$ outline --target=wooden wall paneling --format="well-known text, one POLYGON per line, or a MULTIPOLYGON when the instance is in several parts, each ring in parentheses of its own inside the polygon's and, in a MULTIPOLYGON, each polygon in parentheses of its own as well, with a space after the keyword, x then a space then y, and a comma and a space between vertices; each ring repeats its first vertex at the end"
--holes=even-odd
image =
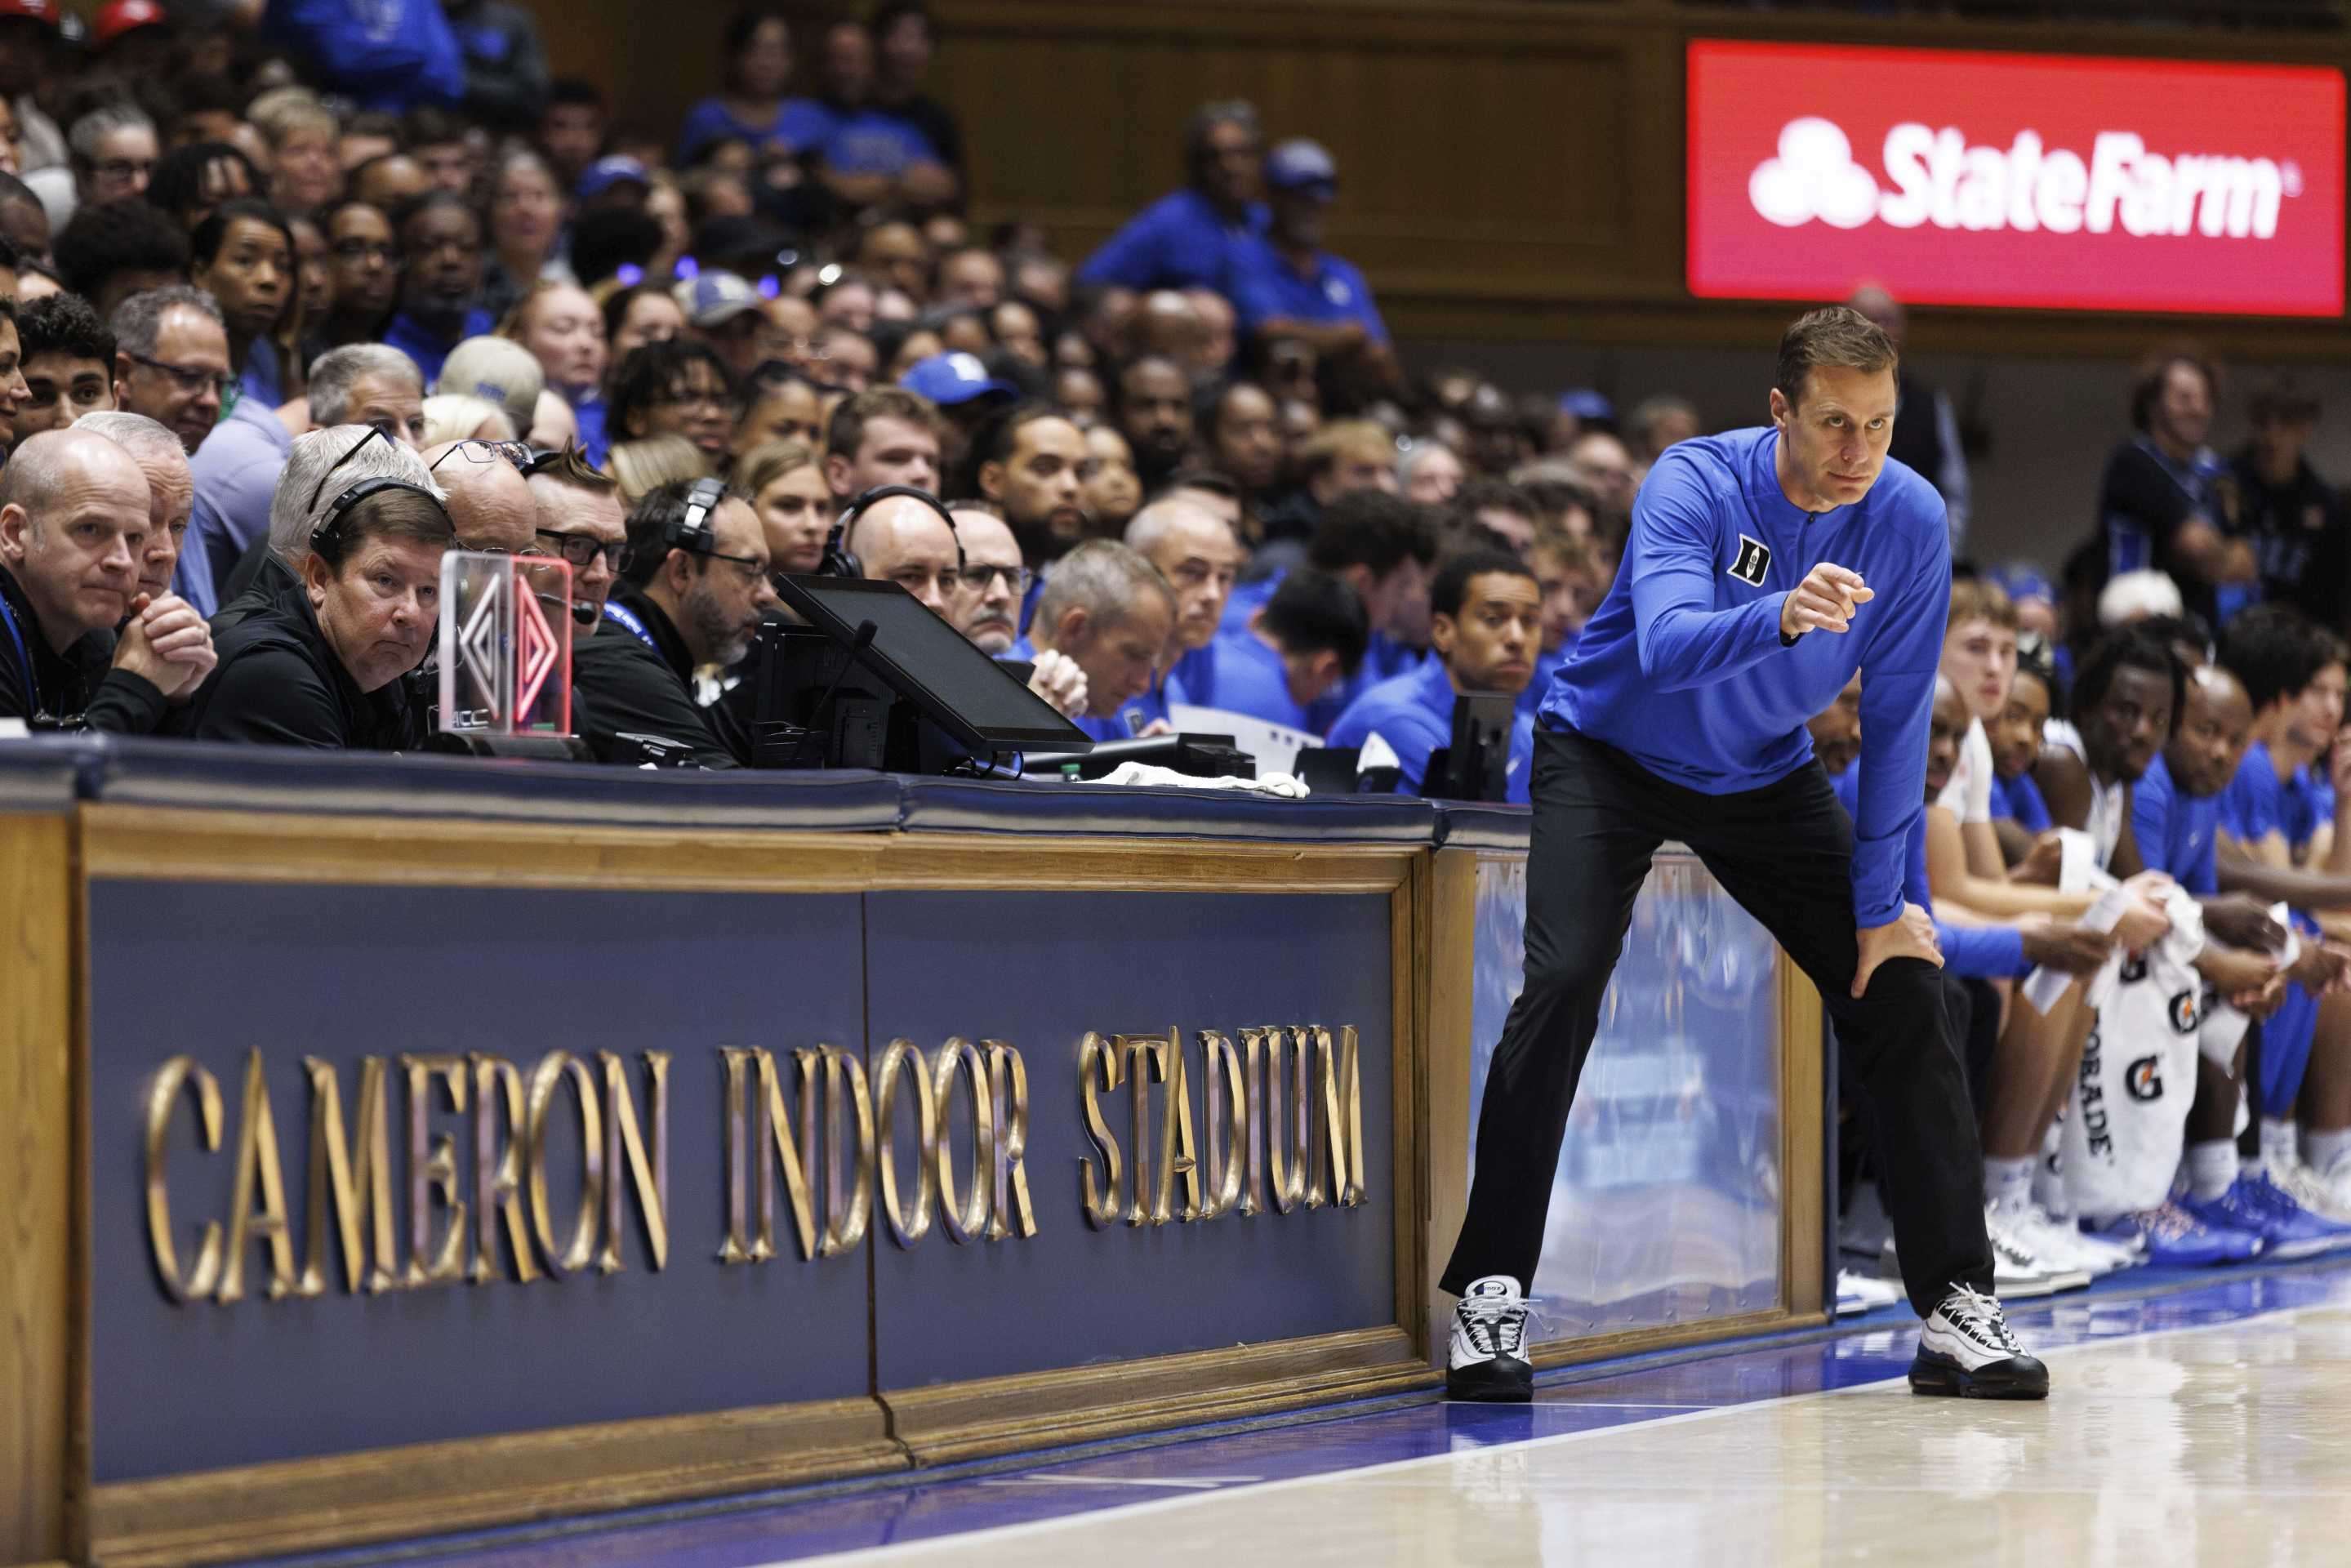
POLYGON ((75 1037, 70 820, 63 816, 0 814, 0 1563, 26 1563, 63 1557, 74 1549, 68 1499, 79 1493, 73 1465, 74 1379, 81 1361, 74 1333, 73 1065, 75 1037))

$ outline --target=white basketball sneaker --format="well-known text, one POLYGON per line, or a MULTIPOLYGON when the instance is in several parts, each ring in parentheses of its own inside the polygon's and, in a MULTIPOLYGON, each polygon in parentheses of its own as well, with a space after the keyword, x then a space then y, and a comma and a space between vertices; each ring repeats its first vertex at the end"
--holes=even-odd
POLYGON ((1989 1398, 2037 1399, 2047 1397, 2049 1385, 2045 1365, 2024 1351, 2007 1324, 1999 1300, 1957 1284, 1922 1326, 1919 1345, 1908 1375, 1914 1394, 1989 1398))
POLYGON ((1488 1276, 1472 1282, 1457 1305, 1448 1352, 1447 1393, 1453 1399, 1491 1402, 1529 1402, 1531 1398, 1531 1367, 1523 1352, 1528 1310, 1517 1281, 1508 1276, 1488 1276))

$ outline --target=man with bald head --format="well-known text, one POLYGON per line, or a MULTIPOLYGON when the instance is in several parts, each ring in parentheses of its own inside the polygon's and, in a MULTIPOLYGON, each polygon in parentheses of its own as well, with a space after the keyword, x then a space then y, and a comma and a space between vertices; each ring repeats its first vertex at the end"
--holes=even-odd
POLYGON ((1142 734, 1168 725, 1166 686, 1171 674, 1187 664, 1198 667, 1207 656, 1202 653, 1216 637, 1246 553, 1231 523, 1196 501, 1173 494, 1141 509, 1125 530, 1125 543, 1156 569, 1174 591, 1176 613, 1169 647, 1146 692, 1128 703, 1119 716, 1131 733, 1142 734))
POLYGON ((517 555, 529 552, 535 546, 536 507, 531 489, 517 467, 497 444, 474 438, 441 444, 422 454, 430 472, 445 491, 457 549, 517 555))
MULTIPOLYGON (((1954 557, 1963 555, 1970 506, 1970 483, 1954 408, 1948 395, 1913 371, 1910 358, 1904 351, 1897 373, 1897 409, 1888 456, 1900 460, 1928 480, 1944 498, 1954 557)), ((1887 334, 1899 352, 1906 348, 1907 310, 1889 292, 1874 284, 1857 287, 1847 303, 1887 334)))
POLYGON ((956 605, 962 591, 962 573, 956 530, 937 503, 913 496, 889 496, 867 507, 851 518, 842 545, 858 559, 863 578, 895 582, 942 618, 955 623, 956 605))
POLYGON ((72 427, 104 436, 122 447, 141 468, 150 490, 150 532, 141 552, 140 588, 153 599, 170 595, 193 511, 193 484, 190 465, 178 437, 170 428, 147 416, 125 411, 105 410, 82 416, 72 427))
POLYGON ((17 718, 40 727, 147 735, 160 727, 170 701, 193 691, 216 662, 210 632, 198 613, 175 596, 142 591, 140 580, 152 519, 148 481, 136 461, 118 444, 94 432, 70 429, 38 434, 18 445, 0 479, 0 718, 17 718))
POLYGON ((1029 637, 1013 647, 1014 657, 1033 658, 1050 651, 1068 656, 1085 673, 1088 696, 1085 712, 1071 721, 1097 742, 1130 738, 1140 731, 1128 727, 1123 714, 1129 705, 1148 693, 1175 627, 1176 599, 1166 581, 1148 560, 1122 543, 1096 539, 1081 545, 1061 560, 1040 595, 1029 637))
MULTIPOLYGON (((953 521, 963 550, 962 588, 950 619, 970 642, 993 657, 1008 658, 1019 635, 1019 619, 1029 578, 1019 546, 1009 526, 1001 518, 978 507, 954 507, 953 521)), ((1073 661, 1050 651, 1036 656, 1029 686, 1067 717, 1085 711, 1085 676, 1073 661)))

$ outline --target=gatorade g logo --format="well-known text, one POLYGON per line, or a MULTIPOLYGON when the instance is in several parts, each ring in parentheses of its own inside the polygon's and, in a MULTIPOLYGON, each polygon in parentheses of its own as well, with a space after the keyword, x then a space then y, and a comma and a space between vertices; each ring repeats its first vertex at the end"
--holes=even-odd
POLYGON ((2148 972, 2147 962, 2143 955, 2132 955, 2126 957, 2118 975, 2119 984, 2134 984, 2145 980, 2148 972))
POLYGON ((2199 1023, 2199 1013, 2196 990, 2191 989, 2176 994, 2169 1001, 2168 1009, 2170 1023, 2176 1033, 2185 1036, 2196 1032, 2199 1023))
POLYGON ((1739 549, 1735 559, 1728 569, 1729 575, 1759 588, 1764 583, 1771 557, 1770 548, 1742 533, 1739 538, 1739 549))
POLYGON ((2127 1092, 2135 1101, 2148 1102, 2161 1098, 2164 1089, 2158 1070, 2160 1058, 2150 1056, 2133 1061, 2126 1070, 2125 1082, 2127 1092))

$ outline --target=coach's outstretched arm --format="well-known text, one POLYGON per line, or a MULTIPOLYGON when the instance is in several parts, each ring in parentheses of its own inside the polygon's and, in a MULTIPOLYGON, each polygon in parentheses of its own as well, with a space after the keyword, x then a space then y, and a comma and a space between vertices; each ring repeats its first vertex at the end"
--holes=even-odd
POLYGON ((1645 482, 1634 505, 1633 546, 1626 559, 1642 674, 1657 691, 1677 691, 1707 685, 1738 674, 1781 651, 1782 595, 1768 594, 1735 610, 1715 611, 1715 585, 1721 569, 1708 487, 1697 465, 1668 450, 1645 482))

